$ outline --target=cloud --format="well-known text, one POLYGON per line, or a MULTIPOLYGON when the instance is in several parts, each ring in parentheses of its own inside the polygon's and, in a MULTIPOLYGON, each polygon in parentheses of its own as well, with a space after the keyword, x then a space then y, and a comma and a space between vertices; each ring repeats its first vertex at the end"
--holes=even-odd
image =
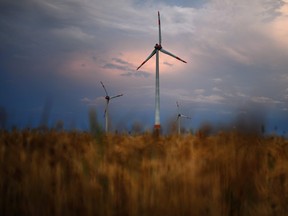
POLYGON ((58 29, 54 29, 52 32, 59 37, 62 37, 66 39, 68 39, 66 38, 80 40, 82 41, 89 40, 91 41, 95 37, 91 34, 86 33, 81 29, 78 27, 73 26, 69 26, 64 28, 58 29))
POLYGON ((251 100, 253 102, 267 104, 282 104, 283 102, 276 100, 273 99, 268 97, 263 96, 259 96, 257 97, 252 97, 251 100))
POLYGON ((212 87, 214 88, 212 90, 216 92, 222 92, 222 90, 216 87, 212 87))
POLYGON ((130 77, 140 77, 147 78, 151 76, 151 74, 147 72, 143 71, 136 71, 134 72, 128 72, 120 74, 121 76, 130 77))
POLYGON ((132 65, 130 63, 119 58, 112 58, 112 60, 120 64, 125 65, 130 65, 128 66, 132 65))
POLYGON ((115 58, 115 57, 111 59, 111 62, 113 63, 107 63, 104 65, 103 66, 104 69, 109 69, 121 71, 120 75, 124 77, 137 77, 148 78, 151 74, 147 72, 143 71, 136 71, 135 66, 127 61, 124 60, 120 58, 115 58))
MULTIPOLYGON (((288 82, 288 74, 283 74, 282 76, 281 74, 281 79, 287 82, 288 82)), ((287 89, 286 90, 287 92, 287 89)))
POLYGON ((83 103, 90 106, 97 106, 102 105, 105 99, 103 98, 105 97, 98 97, 94 99, 91 99, 87 97, 84 97, 80 99, 81 103, 83 103))
POLYGON ((281 10, 281 8, 287 4, 287 1, 285 4, 285 0, 275 0, 271 1, 271 0, 266 2, 267 7, 265 11, 264 10, 265 18, 263 20, 267 22, 273 21, 276 18, 282 15, 281 10))
POLYGON ((86 104, 91 103, 92 100, 86 97, 83 97, 80 101, 86 104))
POLYGON ((207 93, 204 89, 199 89, 193 90, 193 92, 192 93, 186 90, 180 89, 170 90, 172 89, 162 89, 161 94, 166 96, 164 97, 167 97, 177 99, 183 101, 196 103, 203 104, 219 104, 224 102, 224 101, 228 99, 218 94, 210 93, 212 94, 207 93))
POLYGON ((211 95, 206 95, 208 96, 203 95, 199 95, 194 98, 192 98, 193 103, 194 102, 201 103, 222 103, 225 99, 224 97, 219 95, 213 94, 211 95))
POLYGON ((162 63, 166 65, 168 66, 171 67, 174 65, 172 64, 171 64, 165 61, 165 62, 162 63))
POLYGON ((103 67, 103 68, 108 69, 112 69, 124 71, 128 71, 135 70, 136 67, 127 61, 123 60, 124 59, 117 58, 113 57, 115 58, 112 58, 110 62, 105 64, 103 67))
POLYGON ((195 92, 194 93, 198 95, 200 95, 206 92, 205 91, 204 89, 197 89, 193 91, 195 92))
POLYGON ((104 69, 113 69, 117 70, 126 71, 130 68, 129 67, 121 65, 119 65, 112 63, 108 63, 103 66, 104 69))
POLYGON ((212 82, 219 83, 223 82, 223 79, 219 78, 216 78, 212 80, 214 81, 212 82))

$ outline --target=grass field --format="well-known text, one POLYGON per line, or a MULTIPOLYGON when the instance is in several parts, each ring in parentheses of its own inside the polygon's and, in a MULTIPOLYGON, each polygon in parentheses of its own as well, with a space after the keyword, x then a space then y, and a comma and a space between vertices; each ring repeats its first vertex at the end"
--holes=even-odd
POLYGON ((2 131, 0 137, 0 215, 27 215, 31 216, 42 215, 175 215, 263 215, 287 215, 288 209, 288 141, 280 137, 265 137, 255 134, 232 131, 221 132, 211 135, 201 133, 180 136, 170 135, 155 137, 148 133, 134 136, 96 133, 47 131, 27 130, 19 131, 15 130, 11 132, 2 131))

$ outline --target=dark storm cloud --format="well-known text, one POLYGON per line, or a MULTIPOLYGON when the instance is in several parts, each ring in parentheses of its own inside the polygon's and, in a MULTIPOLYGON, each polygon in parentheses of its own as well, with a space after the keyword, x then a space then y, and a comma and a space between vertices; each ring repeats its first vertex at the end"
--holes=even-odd
POLYGON ((113 69, 123 71, 130 71, 134 69, 136 67, 134 66, 130 63, 126 61, 119 58, 112 58, 111 61, 111 63, 107 63, 102 67, 105 69, 113 69))
POLYGON ((91 22, 91 19, 85 14, 85 6, 79 2, 76 1, 67 3, 63 1, 45 1, 23 0, 21 1, 7 1, 1 2, 1 12, 0 17, 1 31, 0 36, 2 43, 1 47, 6 51, 12 55, 16 54, 37 57, 40 54, 51 54, 57 52, 67 52, 87 48, 92 45, 91 41, 93 38, 87 24, 91 22))
POLYGON ((112 60, 120 64, 125 65, 132 65, 130 63, 119 58, 112 58, 112 60))
POLYGON ((170 63, 165 61, 165 62, 162 63, 166 65, 168 66, 171 67, 174 65, 172 64, 170 64, 170 63))
POLYGON ((132 64, 120 58, 112 58, 111 63, 107 63, 102 67, 105 69, 109 69, 121 71, 121 74, 119 75, 126 77, 139 77, 148 78, 151 74, 147 72, 143 71, 136 71, 136 67, 132 64))
POLYGON ((265 7, 266 6, 264 11, 263 14, 263 21, 268 22, 272 21, 277 17, 281 16, 281 12, 279 12, 279 9, 286 4, 284 0, 271 0, 269 1, 264 2, 265 7))
POLYGON ((121 65, 119 65, 112 63, 108 63, 104 65, 103 68, 106 69, 112 69, 124 71, 130 70, 129 67, 121 65))

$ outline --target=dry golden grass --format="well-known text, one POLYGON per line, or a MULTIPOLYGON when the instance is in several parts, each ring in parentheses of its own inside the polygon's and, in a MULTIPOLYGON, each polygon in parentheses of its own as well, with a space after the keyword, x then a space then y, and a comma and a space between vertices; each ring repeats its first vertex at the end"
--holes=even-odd
POLYGON ((208 136, 203 134, 178 136, 174 135, 155 137, 149 134, 133 136, 123 135, 104 135, 100 133, 96 136, 81 132, 32 131, 28 130, 19 131, 8 132, 2 131, 0 137, 0 215, 141 215, 257 215, 287 215, 288 209, 288 141, 279 137, 264 137, 254 134, 243 134, 231 131, 208 136))

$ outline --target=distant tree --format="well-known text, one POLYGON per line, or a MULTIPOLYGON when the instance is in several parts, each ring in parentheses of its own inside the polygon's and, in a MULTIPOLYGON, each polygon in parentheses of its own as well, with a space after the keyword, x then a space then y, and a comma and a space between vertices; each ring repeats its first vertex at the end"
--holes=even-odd
POLYGON ((178 133, 177 122, 174 118, 170 118, 172 119, 168 119, 167 124, 167 130, 168 134, 176 134, 178 133))
POLYGON ((89 115, 90 131, 93 135, 97 137, 102 134, 102 130, 101 127, 98 122, 97 118, 97 114, 95 110, 94 109, 90 109, 89 114, 89 115))
POLYGON ((58 131, 62 131, 64 128, 64 122, 62 120, 58 120, 55 125, 55 129, 58 131))
POLYGON ((41 116, 40 125, 39 123, 39 128, 44 129, 44 130, 48 129, 48 124, 52 108, 52 98, 48 97, 49 98, 46 98, 43 108, 41 116))
POLYGON ((132 125, 131 130, 132 134, 141 134, 143 131, 143 127, 141 123, 139 122, 134 122, 132 125))
POLYGON ((4 129, 6 128, 7 118, 7 113, 5 108, 4 107, 0 107, 0 129, 4 129))
POLYGON ((265 129, 265 125, 263 123, 261 126, 261 133, 264 134, 265 134, 266 130, 265 129))
POLYGON ((189 133, 193 135, 194 133, 194 131, 191 127, 189 130, 189 133))
POLYGON ((213 131, 213 127, 208 123, 204 123, 199 129, 197 132, 198 137, 201 138, 205 138, 211 135, 213 131))

